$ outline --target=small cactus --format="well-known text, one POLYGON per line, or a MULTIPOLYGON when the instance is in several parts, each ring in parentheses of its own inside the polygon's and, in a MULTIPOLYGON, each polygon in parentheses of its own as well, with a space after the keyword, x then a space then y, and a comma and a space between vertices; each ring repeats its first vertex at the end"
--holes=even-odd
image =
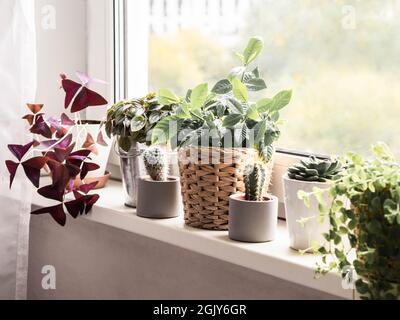
POLYGON ((168 162, 165 154, 161 148, 157 147, 153 147, 144 151, 143 156, 145 166, 147 171, 151 178, 155 181, 166 181, 168 174, 168 162))
POLYGON ((313 156, 312 156, 307 160, 303 160, 299 163, 288 169, 288 174, 289 178, 296 180, 306 181, 313 182, 327 182, 328 180, 332 180, 334 176, 340 173, 342 169, 341 163, 337 160, 320 160, 313 156))
POLYGON ((247 167, 246 170, 247 174, 244 176, 245 190, 245 199, 248 201, 262 201, 264 196, 263 192, 266 179, 266 169, 260 164, 256 164, 247 167))

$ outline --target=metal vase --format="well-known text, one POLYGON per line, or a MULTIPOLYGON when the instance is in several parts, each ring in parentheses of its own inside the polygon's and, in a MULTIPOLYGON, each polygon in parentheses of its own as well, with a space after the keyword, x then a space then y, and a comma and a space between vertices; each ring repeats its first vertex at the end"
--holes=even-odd
POLYGON ((116 152, 120 158, 120 166, 124 192, 125 198, 125 205, 129 207, 136 208, 137 204, 138 181, 141 176, 145 175, 145 169, 142 157, 141 156, 146 147, 136 142, 132 142, 129 152, 122 150, 116 142, 115 149, 116 152))

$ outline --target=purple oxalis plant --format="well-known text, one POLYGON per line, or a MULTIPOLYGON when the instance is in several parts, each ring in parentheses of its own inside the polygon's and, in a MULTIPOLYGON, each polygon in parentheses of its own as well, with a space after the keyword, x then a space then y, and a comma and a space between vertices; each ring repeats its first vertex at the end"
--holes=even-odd
POLYGON ((65 75, 61 75, 61 87, 65 92, 65 109, 69 109, 75 116, 74 120, 63 112, 59 118, 53 117, 46 119, 42 112, 43 104, 27 104, 30 113, 22 118, 29 123, 29 132, 33 135, 33 140, 25 145, 12 144, 7 146, 17 161, 7 160, 6 165, 10 175, 10 188, 11 188, 18 169, 22 167, 26 176, 34 186, 39 194, 45 198, 53 200, 59 203, 54 206, 40 209, 30 213, 35 215, 44 214, 50 214, 57 223, 64 226, 66 222, 66 211, 74 218, 88 213, 99 199, 99 195, 89 193, 96 187, 97 182, 89 184, 76 184, 77 179, 84 180, 88 173, 98 169, 98 165, 90 161, 90 153, 97 153, 96 144, 107 145, 100 130, 96 141, 88 132, 85 143, 78 146, 76 139, 72 133, 75 128, 78 132, 78 126, 82 123, 79 119, 79 112, 89 107, 107 105, 108 103, 101 95, 89 89, 88 85, 95 80, 82 73, 76 73, 81 83, 68 79, 65 75), (42 168, 50 172, 51 184, 41 187, 40 182, 42 168))

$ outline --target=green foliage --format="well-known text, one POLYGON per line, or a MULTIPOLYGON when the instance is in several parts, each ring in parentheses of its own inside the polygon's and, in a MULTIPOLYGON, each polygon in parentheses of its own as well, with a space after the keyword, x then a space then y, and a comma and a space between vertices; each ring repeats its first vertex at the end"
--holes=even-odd
POLYGON ((141 99, 124 100, 117 103, 110 108, 107 113, 106 130, 108 137, 114 136, 118 137, 118 144, 122 150, 127 152, 131 149, 132 142, 144 143, 149 144, 148 137, 151 131, 159 121, 171 114, 172 108, 171 103, 175 103, 179 102, 178 98, 172 93, 165 90, 161 92, 164 96, 160 96, 160 100, 157 99, 155 94, 151 93, 141 99), (161 99, 165 103, 169 102, 167 106, 160 103, 161 99))
POLYGON ((306 160, 301 160, 300 163, 295 165, 288 169, 288 174, 289 178, 296 180, 305 181, 326 182, 333 179, 342 169, 341 163, 337 160, 322 160, 318 159, 314 156, 312 156, 306 160))
POLYGON ((264 196, 263 192, 266 179, 266 170, 262 164, 254 164, 246 168, 247 175, 246 173, 244 177, 245 189, 245 199, 248 201, 262 201, 264 196))
POLYGON ((247 66, 257 58, 263 50, 264 44, 262 39, 258 37, 254 37, 249 40, 249 41, 247 46, 242 54, 237 53, 237 55, 241 60, 244 66, 247 66))
POLYGON ((159 122, 153 131, 152 142, 163 143, 176 138, 178 147, 192 146, 239 147, 254 148, 258 150, 261 159, 265 162, 269 162, 273 156, 274 150, 273 143, 280 138, 279 119, 279 111, 289 104, 292 95, 291 91, 282 91, 271 99, 263 99, 255 103, 250 101, 250 92, 261 91, 267 87, 260 74, 258 67, 250 69, 249 65, 259 56, 263 48, 263 41, 255 36, 249 42, 243 53, 239 55, 243 65, 235 68, 231 71, 228 77, 217 82, 209 93, 207 84, 202 84, 189 91, 184 99, 166 89, 160 90, 160 102, 174 103, 178 106, 173 115, 159 122), (172 131, 169 125, 172 121, 176 121, 176 126, 172 131))
MULTIPOLYGON (((384 144, 378 144, 373 147, 374 159, 365 159, 356 153, 350 153, 343 158, 345 169, 333 183, 327 191, 334 198, 329 208, 320 208, 321 212, 330 218, 330 232, 325 235, 326 243, 317 250, 322 256, 322 264, 318 266, 317 272, 323 274, 333 270, 342 272, 343 268, 350 266, 354 268, 359 277, 355 287, 363 299, 400 299, 400 164, 396 162, 392 154, 384 144), (345 200, 350 204, 346 207, 345 200), (329 257, 331 262, 327 263, 329 257)), ((309 197, 315 195, 318 191, 301 195, 304 200, 309 201, 309 197)), ((321 201, 320 197, 316 197, 318 201, 321 201)))
POLYGON ((161 148, 157 147, 152 147, 145 150, 143 154, 143 158, 146 169, 151 178, 155 181, 166 181, 168 174, 168 163, 167 158, 165 154, 161 148))

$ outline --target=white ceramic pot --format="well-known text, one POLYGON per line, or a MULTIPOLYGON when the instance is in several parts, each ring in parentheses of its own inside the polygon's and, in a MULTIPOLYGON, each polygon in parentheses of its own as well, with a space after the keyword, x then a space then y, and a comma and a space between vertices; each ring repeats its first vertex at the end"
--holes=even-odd
MULTIPOLYGON (((103 176, 105 174, 108 161, 112 145, 112 141, 107 136, 105 132, 104 125, 101 130, 102 130, 103 137, 108 146, 104 146, 97 144, 95 145, 98 151, 98 155, 91 153, 90 158, 91 158, 90 162, 96 163, 100 168, 94 171, 89 172, 87 176, 89 178, 94 178, 103 176)), ((80 124, 75 127, 73 134, 77 141, 77 147, 80 148, 86 142, 87 133, 90 133, 93 138, 96 142, 98 136, 100 123, 93 124, 91 123, 95 121, 90 121, 86 124, 80 124)))
MULTIPOLYGON (((323 234, 329 232, 329 220, 326 216, 323 223, 319 222, 317 218, 309 220, 303 227, 298 221, 303 218, 316 217, 319 215, 318 204, 317 200, 313 197, 311 197, 311 204, 310 208, 306 207, 303 201, 298 198, 298 191, 302 190, 306 192, 312 192, 314 187, 325 189, 329 187, 329 183, 299 181, 291 179, 285 174, 283 178, 285 194, 285 202, 286 218, 290 241, 290 247, 296 250, 304 250, 309 249, 314 241, 324 242, 323 234)), ((326 204, 329 205, 329 197, 326 193, 325 198, 326 204)))

